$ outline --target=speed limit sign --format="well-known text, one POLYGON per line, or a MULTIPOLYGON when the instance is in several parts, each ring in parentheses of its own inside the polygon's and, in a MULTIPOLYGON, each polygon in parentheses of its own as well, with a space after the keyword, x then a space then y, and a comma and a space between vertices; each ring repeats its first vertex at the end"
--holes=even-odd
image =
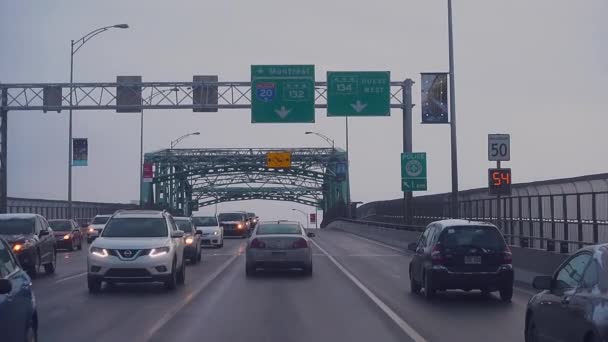
POLYGON ((488 161, 510 161, 510 134, 488 134, 488 161))

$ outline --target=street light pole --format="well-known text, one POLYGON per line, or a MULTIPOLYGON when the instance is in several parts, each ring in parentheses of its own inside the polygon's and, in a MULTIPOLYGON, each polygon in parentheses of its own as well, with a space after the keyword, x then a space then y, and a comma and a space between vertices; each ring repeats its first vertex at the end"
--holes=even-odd
POLYGON ((335 141, 327 136, 320 133, 309 131, 305 132, 306 136, 307 135, 313 134, 321 138, 325 141, 333 147, 331 148, 335 150, 335 141))
POLYGON ((453 44, 452 0, 448 0, 448 22, 449 44, 449 64, 450 100, 450 108, 451 118, 450 122, 451 134, 451 164, 452 182, 451 205, 451 215, 454 219, 458 217, 458 194, 459 190, 458 181, 457 141, 456 118, 455 93, 454 57, 453 44))
POLYGON ((194 133, 189 133, 182 136, 172 141, 171 140, 170 147, 172 149, 180 142, 184 139, 190 136, 196 135, 200 135, 200 132, 192 132, 194 133))
POLYGON ((292 208, 292 211, 296 211, 301 213, 305 216, 306 228, 308 229, 310 228, 310 224, 309 222, 307 213, 306 213, 303 211, 298 209, 292 208))
POLYGON ((116 25, 108 26, 96 29, 77 40, 71 40, 70 67, 70 91, 69 102, 70 106, 69 111, 69 132, 68 151, 69 149, 68 158, 68 215, 71 220, 73 217, 72 187, 72 175, 73 141, 73 95, 74 89, 73 82, 74 56, 83 45, 95 36, 110 29, 114 28, 125 29, 129 27, 127 24, 118 24, 116 25))

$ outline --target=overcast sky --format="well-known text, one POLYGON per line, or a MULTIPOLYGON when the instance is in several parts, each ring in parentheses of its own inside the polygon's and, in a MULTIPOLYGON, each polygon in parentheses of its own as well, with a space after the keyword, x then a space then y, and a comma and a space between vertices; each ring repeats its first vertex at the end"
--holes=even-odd
MULTIPOLYGON (((75 82, 115 81, 116 75, 141 75, 145 81, 191 81, 194 74, 218 74, 221 81, 249 81, 250 64, 315 64, 317 80, 324 80, 327 70, 389 70, 394 81, 410 78, 417 82, 414 88, 414 150, 428 152, 429 194, 450 191, 449 132, 448 125, 420 125, 420 72, 448 71, 446 0, 307 0, 227 0, 217 1, 173 0, 115 0, 93 1, 71 0, 0 0, 0 83, 68 82, 69 78, 70 39, 76 39, 98 27, 127 22, 132 28, 107 32, 90 41, 75 58, 75 82)), ((487 181, 487 133, 510 133, 512 137, 511 166, 515 182, 607 172, 606 150, 608 57, 608 0, 454 0, 454 21, 459 162, 461 190, 484 186, 487 181)), ((251 125, 249 110, 233 110, 214 113, 194 113, 187 111, 147 111, 145 115, 145 151, 167 148, 171 139, 196 129, 203 134, 183 141, 180 147, 304 147, 323 146, 323 140, 303 134, 307 129, 324 133, 344 147, 344 119, 326 117, 325 109, 316 111, 316 124, 270 125, 251 125)), ((89 167, 74 168, 74 200, 124 202, 138 198, 139 152, 139 115, 83 111, 74 113, 74 137, 89 138, 89 167)), ((8 195, 14 197, 65 199, 67 184, 67 110, 61 113, 9 112, 8 195)), ((351 119, 350 144, 352 199, 365 202, 400 197, 400 154, 402 150, 402 111, 394 110, 391 117, 351 119)), ((290 203, 246 202, 221 205, 219 210, 245 207, 268 217, 295 217, 289 208, 311 209, 290 203)))

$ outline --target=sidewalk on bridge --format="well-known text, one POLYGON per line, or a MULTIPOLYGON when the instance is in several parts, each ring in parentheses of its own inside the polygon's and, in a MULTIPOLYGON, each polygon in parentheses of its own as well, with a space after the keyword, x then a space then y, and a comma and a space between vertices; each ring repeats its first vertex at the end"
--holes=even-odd
MULTIPOLYGON (((568 257, 568 255, 553 253, 540 250, 510 246, 513 253, 513 265, 515 269, 515 281, 518 286, 526 289, 533 290, 532 285, 533 277, 546 274, 552 274, 557 267, 568 257), (536 261, 531 264, 531 260, 536 261)), ((337 220, 328 225, 326 229, 331 229, 338 230, 353 234, 386 244, 395 247, 402 249, 406 254, 412 254, 407 248, 409 243, 417 241, 420 235, 419 232, 406 231, 375 226, 342 221, 337 220)))

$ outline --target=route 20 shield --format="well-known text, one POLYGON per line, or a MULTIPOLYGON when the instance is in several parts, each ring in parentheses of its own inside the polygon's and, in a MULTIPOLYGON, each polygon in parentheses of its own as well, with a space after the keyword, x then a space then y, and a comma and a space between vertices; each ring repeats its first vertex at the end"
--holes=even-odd
POLYGON ((266 82, 264 83, 260 83, 256 84, 256 95, 260 100, 265 102, 269 102, 273 101, 276 95, 276 87, 275 83, 270 82, 266 82))

